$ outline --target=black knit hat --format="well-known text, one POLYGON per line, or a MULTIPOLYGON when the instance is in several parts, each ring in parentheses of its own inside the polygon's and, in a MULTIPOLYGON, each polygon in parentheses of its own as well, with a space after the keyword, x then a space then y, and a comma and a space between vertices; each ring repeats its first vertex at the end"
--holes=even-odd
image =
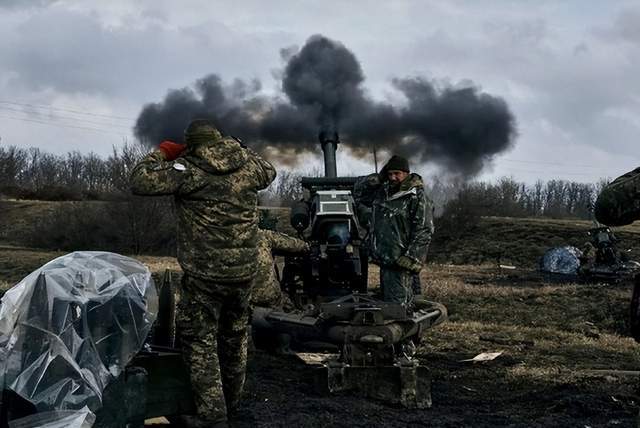
POLYGON ((403 171, 409 173, 410 171, 409 167, 409 163, 407 159, 397 155, 393 155, 384 167, 386 171, 394 170, 403 171))

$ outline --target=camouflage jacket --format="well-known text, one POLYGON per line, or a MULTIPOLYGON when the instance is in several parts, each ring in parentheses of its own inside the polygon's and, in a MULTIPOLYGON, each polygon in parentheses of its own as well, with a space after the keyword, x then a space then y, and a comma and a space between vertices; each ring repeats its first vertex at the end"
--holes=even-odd
POLYGON ((307 243, 301 240, 279 232, 268 230, 259 229, 258 234, 258 254, 256 268, 256 275, 254 279, 251 298, 251 302, 253 306, 274 307, 278 307, 282 306, 282 299, 281 290, 275 272, 273 254, 292 254, 301 253, 307 251, 308 247, 307 243))
POLYGON ((359 178, 354 187, 354 197, 357 203, 371 208, 369 223, 369 245, 373 261, 383 266, 393 266, 400 256, 406 256, 416 262, 424 262, 434 229, 433 224, 433 205, 430 199, 426 196, 422 179, 419 175, 412 173, 401 183, 399 189, 391 194, 391 190, 388 182, 381 182, 378 173, 359 178))
POLYGON ((274 167, 254 152, 241 146, 235 139, 225 138, 209 144, 202 144, 189 149, 174 161, 165 161, 161 152, 151 152, 136 165, 131 176, 131 186, 133 193, 140 195, 174 195, 178 221, 177 228, 178 260, 183 270, 196 277, 222 282, 244 282, 252 279, 255 273, 255 261, 257 254, 258 213, 257 208, 257 191, 265 188, 274 180, 276 173, 274 167))
POLYGON ((594 213, 595 217, 599 222, 609 226, 620 226, 628 224, 640 219, 640 167, 617 178, 605 187, 599 195, 594 206, 594 213))

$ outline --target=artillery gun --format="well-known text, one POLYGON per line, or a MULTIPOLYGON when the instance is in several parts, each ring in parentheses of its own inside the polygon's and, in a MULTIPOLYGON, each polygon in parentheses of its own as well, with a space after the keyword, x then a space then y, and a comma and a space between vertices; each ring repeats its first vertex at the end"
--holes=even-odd
POLYGON ((576 281, 586 283, 592 283, 601 282, 613 284, 627 281, 640 271, 640 263, 630 260, 625 252, 618 248, 619 240, 609 226, 597 224, 586 232, 590 240, 580 248, 570 246, 556 247, 547 251, 540 260, 540 270, 551 279, 563 281, 576 281))
POLYGON ((588 243, 583 255, 582 263, 579 272, 581 277, 590 282, 596 281, 613 282, 618 282, 627 280, 640 271, 640 263, 630 260, 626 253, 618 249, 618 244, 619 240, 614 233, 609 227, 598 225, 587 232, 590 238, 590 242, 588 243))
POLYGON ((296 310, 288 312, 266 308, 254 308, 251 329, 257 347, 277 347, 283 352, 289 346, 298 350, 323 348, 337 350, 339 354, 325 358, 319 371, 319 386, 330 392, 350 390, 412 408, 423 408, 431 406, 430 385, 427 369, 420 366, 413 357, 423 332, 446 319, 446 308, 435 303, 419 311, 401 304, 385 302, 368 292, 368 255, 365 240, 367 232, 358 219, 356 203, 351 193, 356 177, 337 177, 335 154, 339 139, 337 134, 320 133, 319 138, 324 153, 325 177, 305 177, 300 181, 306 196, 291 209, 291 225, 310 246, 310 252, 301 256, 286 257, 280 288, 291 298, 296 310))
MULTIPOLYGON (((11 325, 33 328, 40 340, 33 340, 34 333, 16 335, 21 341, 9 341, 4 329, 0 328, 0 370, 6 364, 20 380, 26 376, 29 382, 15 382, 0 393, 0 427, 21 418, 30 418, 30 426, 47 427, 71 426, 43 422, 42 410, 52 410, 54 419, 67 416, 59 411, 67 405, 51 401, 69 392, 73 405, 83 404, 74 393, 90 405, 68 415, 75 421, 95 421, 94 428, 142 427, 146 418, 187 414, 194 412, 188 377, 176 342, 175 307, 178 274, 170 271, 154 281, 147 269, 134 260, 122 261, 119 255, 89 253, 81 258, 115 260, 144 276, 144 281, 136 277, 126 282, 112 275, 119 271, 108 264, 95 266, 75 260, 78 255, 70 255, 69 266, 53 261, 40 269, 56 268, 51 281, 37 272, 24 279, 38 278, 30 288, 21 286, 9 294, 28 297, 11 300, 23 302, 28 322, 9 322, 13 318, 0 316, 0 327, 11 325), (50 344, 58 355, 60 340, 51 341, 49 335, 68 339, 71 353, 66 359, 48 357, 50 344), (143 285, 150 294, 144 298, 127 294, 143 285), (31 370, 35 356, 49 372, 31 370), (113 338, 137 339, 135 346, 125 346, 113 338), (4 353, 3 345, 16 342, 15 354, 4 353), (123 291, 105 302, 101 293, 115 293, 115 289, 123 291), (95 348, 102 353, 90 359, 82 356, 95 348), (39 320, 53 332, 38 327, 32 320, 39 320), (119 363, 117 372, 114 364, 100 365, 115 359, 119 363), (129 315, 130 323, 123 322, 123 313, 129 315), (79 388, 82 379, 90 386, 79 388), (65 331, 64 337, 56 332, 61 328, 65 331), (26 394, 21 386, 32 388, 26 394), (142 330, 137 335, 132 325, 142 330), (97 370, 99 376, 93 374, 89 368, 97 370), (41 315, 48 314, 56 323, 41 315), (156 297, 156 282, 160 283, 156 297), (40 354, 32 352, 42 347, 40 354), (94 384, 99 377, 99 389, 94 384), (51 303, 54 309, 46 311, 51 303)), ((337 134, 333 139, 321 138, 328 177, 303 179, 307 197, 292 213, 292 224, 310 244, 312 250, 303 257, 286 258, 282 286, 296 304, 297 310, 289 313, 256 307, 252 318, 253 332, 257 344, 279 336, 287 336, 292 345, 303 347, 311 342, 322 343, 340 351, 338 357, 327 359, 320 371, 320 387, 329 391, 357 390, 366 396, 382 399, 415 408, 431 406, 430 383, 427 369, 418 365, 413 354, 423 332, 446 318, 446 310, 441 305, 419 310, 384 302, 367 292, 368 272, 367 252, 364 242, 366 232, 357 219, 355 202, 350 190, 355 178, 337 178, 335 168, 335 152, 338 143, 337 134)))

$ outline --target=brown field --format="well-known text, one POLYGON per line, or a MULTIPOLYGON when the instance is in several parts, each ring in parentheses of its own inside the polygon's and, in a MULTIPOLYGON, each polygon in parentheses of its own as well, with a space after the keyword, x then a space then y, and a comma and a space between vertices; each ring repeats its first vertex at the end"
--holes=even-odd
MULTIPOLYGON (((492 427, 496 426, 619 427, 633 426, 638 409, 638 376, 627 372, 640 370, 640 348, 627 334, 627 314, 631 284, 622 284, 613 286, 546 283, 535 271, 526 269, 502 270, 492 263, 478 266, 464 265, 430 264, 423 274, 423 284, 430 299, 444 303, 450 311, 450 321, 427 333, 417 355, 433 374, 433 408, 428 410, 407 410, 345 394, 327 397, 314 392, 311 370, 293 359, 269 355, 259 351, 251 351, 245 399, 237 417, 237 426, 381 426, 492 427), (502 355, 493 361, 475 364, 460 361, 488 351, 503 351, 502 355)), ((7 287, 59 253, 45 252, 3 245, 0 249, 0 286, 7 287)), ((138 257, 154 271, 178 267, 173 258, 138 257)))
MULTIPOLYGON (((455 240, 437 232, 430 251, 431 263, 422 274, 427 297, 448 306, 450 321, 427 333, 418 353, 420 360, 433 374, 433 408, 425 411, 411 411, 348 395, 325 397, 314 392, 311 371, 296 360, 252 351, 248 371, 246 395, 238 416, 238 426, 398 426, 473 427, 514 426, 603 427, 634 426, 639 404, 637 371, 640 367, 640 348, 627 334, 631 284, 607 285, 561 284, 544 281, 534 270, 538 259, 549 247, 568 244, 582 246, 591 222, 572 220, 520 219, 487 217, 455 240), (486 351, 504 351, 495 361, 476 364, 459 362, 486 351), (499 264, 514 264, 516 270, 501 270, 499 264)), ((38 219, 55 212, 56 202, 0 201, 0 294, 33 270, 62 253, 22 248, 21 237, 38 219)), ((631 257, 640 261, 640 225, 616 229, 621 248, 629 248, 631 257)), ((179 268, 174 258, 135 256, 157 272, 179 268)), ((278 209, 279 229, 288 227, 287 213, 278 209)), ((371 272, 372 286, 376 285, 376 267, 371 272)))
MULTIPOLYGON (((431 262, 443 264, 447 263, 476 265, 481 264, 509 264, 522 268, 536 268, 540 257, 551 247, 566 245, 581 247, 588 239, 587 230, 593 226, 592 222, 583 220, 561 220, 541 218, 524 218, 482 217, 476 225, 461 225, 462 232, 453 238, 445 231, 437 229, 430 248, 429 257, 431 262)), ((0 243, 6 243, 18 246, 24 245, 24 237, 33 234, 32 227, 43 218, 60 213, 60 207, 70 204, 84 204, 93 205, 105 203, 100 201, 76 202, 54 201, 26 201, 0 200, 0 243)), ((615 229, 616 236, 620 239, 619 248, 629 251, 630 258, 640 261, 640 222, 633 225, 615 229)), ((289 208, 263 207, 270 215, 278 218, 277 229, 290 234, 296 234, 289 223, 289 208)))
POLYGON ((639 370, 640 350, 637 344, 626 336, 630 284, 614 286, 546 283, 532 270, 501 271, 491 266, 430 265, 423 276, 427 296, 446 305, 450 312, 450 321, 427 333, 417 356, 433 375, 433 408, 425 411, 405 410, 347 395, 329 398, 313 393, 313 383, 308 369, 292 361, 255 352, 250 363, 247 393, 240 416, 241 426, 339 426, 530 427, 579 427, 634 426, 638 407, 638 375, 624 372, 639 370), (481 353, 503 351, 502 355, 493 361, 475 364, 461 361, 481 353))
MULTIPOLYGON (((510 264, 520 267, 537 267, 538 260, 549 247, 572 245, 580 248, 588 241, 587 230, 594 226, 592 222, 583 220, 563 220, 535 218, 482 217, 478 224, 465 230, 463 234, 452 239, 447 234, 437 230, 430 248, 429 255, 430 260, 439 263, 472 264, 510 264)), ((640 222, 633 225, 614 229, 621 250, 629 250, 630 257, 635 260, 640 260, 640 222)))

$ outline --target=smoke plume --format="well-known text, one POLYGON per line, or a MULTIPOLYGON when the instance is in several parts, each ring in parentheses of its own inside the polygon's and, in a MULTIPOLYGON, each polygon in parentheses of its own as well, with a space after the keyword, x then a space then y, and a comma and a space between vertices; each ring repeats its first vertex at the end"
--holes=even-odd
POLYGON ((488 161, 511 146, 516 136, 515 120, 504 99, 484 93, 477 87, 469 84, 465 86, 438 85, 421 77, 395 78, 391 87, 403 95, 407 102, 399 106, 374 100, 365 92, 363 72, 357 59, 342 43, 317 35, 311 37, 298 52, 283 48, 281 54, 286 63, 282 75, 282 96, 262 96, 260 82, 236 80, 227 85, 214 73, 197 81, 193 88, 170 90, 163 101, 146 105, 138 117, 135 129, 136 137, 153 145, 164 139, 182 140, 184 127, 194 118, 210 118, 216 122, 224 133, 240 137, 257 150, 270 148, 292 153, 318 152, 317 136, 319 131, 337 131, 345 145, 349 146, 356 155, 370 152, 373 147, 409 157, 414 164, 431 161, 445 165, 450 171, 469 176, 478 173, 488 161))

